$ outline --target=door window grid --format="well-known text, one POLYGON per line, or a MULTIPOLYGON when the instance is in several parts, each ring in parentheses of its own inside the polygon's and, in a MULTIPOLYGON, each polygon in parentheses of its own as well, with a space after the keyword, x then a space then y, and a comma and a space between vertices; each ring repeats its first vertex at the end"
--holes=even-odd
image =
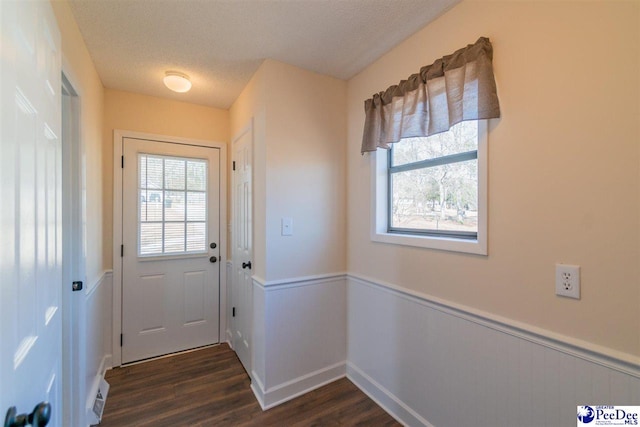
POLYGON ((207 160, 139 153, 138 158, 139 206, 138 247, 138 256, 149 256, 206 253, 207 229, 207 160))

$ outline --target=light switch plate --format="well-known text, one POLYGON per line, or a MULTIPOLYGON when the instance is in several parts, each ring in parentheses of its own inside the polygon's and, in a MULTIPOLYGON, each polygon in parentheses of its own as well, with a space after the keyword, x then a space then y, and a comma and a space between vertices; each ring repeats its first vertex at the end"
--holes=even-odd
POLYGON ((293 222, 292 218, 288 217, 283 217, 281 221, 281 235, 284 236, 292 236, 293 234, 293 222))

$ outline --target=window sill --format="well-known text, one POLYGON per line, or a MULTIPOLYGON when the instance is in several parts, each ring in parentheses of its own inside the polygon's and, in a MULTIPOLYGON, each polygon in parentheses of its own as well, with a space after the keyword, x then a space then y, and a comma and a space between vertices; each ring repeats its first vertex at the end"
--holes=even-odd
POLYGON ((486 240, 481 237, 475 240, 460 239, 444 237, 387 233, 375 232, 371 236, 371 240, 376 242, 400 245, 426 248, 446 251, 466 253, 481 255, 487 255, 487 249, 486 240))

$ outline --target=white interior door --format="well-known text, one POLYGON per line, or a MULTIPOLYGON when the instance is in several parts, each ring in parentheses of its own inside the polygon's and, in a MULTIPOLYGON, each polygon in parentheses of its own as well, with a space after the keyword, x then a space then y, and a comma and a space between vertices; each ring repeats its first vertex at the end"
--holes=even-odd
POLYGON ((219 342, 219 324, 220 240, 220 150, 215 148, 123 137, 124 166, 123 177, 123 229, 122 364, 219 342))
POLYGON ((50 425, 62 426, 61 383, 61 316, 62 264, 61 169, 61 96, 60 38, 55 18, 48 1, 0 1, 0 108, 0 284, 0 407, 3 412, 15 405, 18 414, 29 414, 39 402, 50 402, 50 425))
POLYGON ((250 127, 234 141, 233 146, 234 169, 233 174, 233 222, 234 226, 233 235, 233 265, 234 271, 232 295, 232 317, 233 347, 247 372, 251 372, 251 362, 250 343, 252 316, 252 212, 252 128, 250 127))

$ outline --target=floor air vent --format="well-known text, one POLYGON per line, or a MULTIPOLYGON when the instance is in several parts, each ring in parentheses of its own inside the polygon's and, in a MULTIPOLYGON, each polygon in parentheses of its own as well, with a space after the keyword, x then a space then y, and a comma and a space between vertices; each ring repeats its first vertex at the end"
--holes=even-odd
POLYGON ((109 389, 109 385, 104 379, 100 379, 100 382, 98 387, 93 405, 89 413, 92 418, 91 425, 95 425, 99 424, 102 418, 103 413, 105 404, 109 389))

